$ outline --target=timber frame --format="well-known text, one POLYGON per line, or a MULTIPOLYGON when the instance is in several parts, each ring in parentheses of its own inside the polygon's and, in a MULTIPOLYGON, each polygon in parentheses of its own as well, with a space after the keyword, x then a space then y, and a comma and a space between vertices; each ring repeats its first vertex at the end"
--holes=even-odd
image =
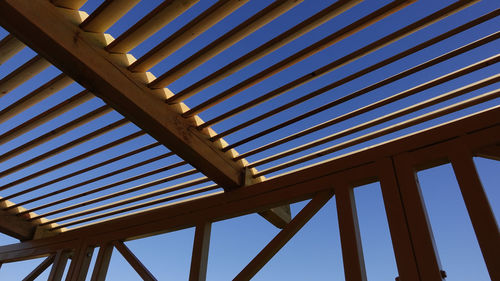
POLYGON ((0 145, 7 145, 0 155, 1 172, 0 192, 22 186, 21 190, 0 195, 0 232, 19 239, 20 243, 0 247, 0 264, 46 257, 24 280, 34 280, 50 267, 49 280, 105 280, 112 253, 115 248, 144 280, 157 279, 123 242, 193 227, 195 231, 189 280, 206 280, 212 223, 254 213, 259 214, 281 230, 233 280, 249 280, 330 200, 336 200, 345 277, 350 281, 367 280, 353 189, 378 181, 381 189, 399 275, 396 279, 406 281, 439 281, 445 279, 445 271, 440 262, 416 173, 421 170, 451 163, 491 280, 500 280, 500 233, 496 219, 475 167, 473 156, 500 160, 499 52, 458 69, 446 69, 446 74, 351 109, 326 120, 262 145, 253 145, 240 155, 235 149, 317 114, 464 54, 491 45, 499 47, 500 30, 434 57, 339 98, 331 98, 255 134, 241 134, 240 140, 229 144, 223 139, 268 118, 385 67, 456 35, 498 19, 499 7, 364 68, 257 116, 252 116, 217 133, 212 127, 248 110, 366 56, 475 5, 479 1, 461 0, 422 16, 417 20, 289 82, 204 121, 199 115, 211 108, 292 66, 394 15, 411 8, 415 1, 394 1, 376 8, 318 41, 190 108, 184 104, 204 90, 284 46, 363 3, 359 0, 339 0, 200 80, 175 93, 166 88, 238 42, 300 5, 302 1, 276 0, 180 63, 157 77, 148 71, 250 1, 219 0, 137 60, 129 52, 195 5, 195 0, 164 1, 115 39, 105 32, 141 1, 105 0, 89 16, 79 10, 87 0, 0 0, 0 25, 8 33, 0 42, 0 65, 8 61, 26 46, 35 52, 35 56, 0 79, 0 97, 6 96, 51 66, 61 72, 21 98, 0 108, 0 125, 76 83, 84 90, 58 103, 53 101, 49 109, 0 134, 0 145), (72 120, 66 120, 24 143, 12 145, 12 141, 95 99, 100 103, 72 120), (102 136, 115 134, 119 138, 82 151, 66 159, 35 170, 30 167, 102 136), (96 177, 69 184, 67 180, 152 151, 157 153, 96 177), (490 75, 445 91, 432 89, 483 70, 490 75), (124 152, 95 163, 92 157, 145 137, 149 138, 146 144, 126 147, 124 152), (432 95, 399 108, 387 106, 430 90, 436 91, 432 95), (380 115, 343 127, 333 127, 381 108, 387 110, 380 115), (52 147, 15 163, 10 160, 43 145, 52 147), (294 141, 321 131, 330 127, 329 134, 295 145, 294 141), (69 132, 77 132, 74 139, 56 144, 49 142, 69 132), (291 215, 290 204, 310 200, 295 216, 291 215), (179 159, 157 168, 146 166, 174 157, 179 159), (76 163, 82 165, 75 172, 55 173, 76 163), (91 123, 113 114, 102 127, 91 123), (441 120, 462 110, 471 110, 456 118, 441 120), (95 248, 99 248, 96 261, 92 268, 90 262, 95 248), (135 129, 120 135, 117 130, 128 126, 135 129), (276 152, 263 154, 287 144, 294 144, 276 152), (145 168, 145 172, 130 174, 135 168, 145 168), (165 177, 150 179, 161 173, 169 173, 165 177), (50 176, 48 181, 41 181, 42 174, 50 176), (86 123, 95 127, 85 132, 86 123), (422 125, 419 129, 404 131, 422 125))

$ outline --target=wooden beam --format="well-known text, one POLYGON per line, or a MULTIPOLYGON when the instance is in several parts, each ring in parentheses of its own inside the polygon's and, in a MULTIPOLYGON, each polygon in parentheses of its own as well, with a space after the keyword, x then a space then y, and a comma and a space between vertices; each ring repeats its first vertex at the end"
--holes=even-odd
POLYGON ((77 10, 83 6, 87 1, 88 0, 51 0, 52 3, 56 6, 69 9, 77 10))
POLYGON ((61 248, 71 248, 79 237, 86 237, 89 244, 97 245, 109 241, 134 239, 177 230, 195 226, 201 219, 214 222, 264 210, 287 203, 300 201, 313 197, 315 193, 325 190, 331 190, 332 184, 338 180, 362 185, 378 180, 378 165, 372 164, 379 159, 409 151, 421 150, 426 151, 439 145, 448 145, 447 141, 464 136, 468 145, 473 151, 499 142, 500 121, 498 117, 500 113, 500 106, 497 107, 438 126, 365 149, 332 159, 324 163, 305 168, 244 188, 232 192, 210 195, 119 217, 106 221, 70 230, 53 237, 0 247, 0 262, 10 262, 50 254, 61 248))
POLYGON ((218 1, 195 18, 167 38, 145 54, 130 66, 129 69, 134 72, 144 72, 150 69, 188 43, 232 13, 240 7, 248 2, 248 0, 228 0, 226 1, 218 1))
POLYGON ((51 255, 48 257, 41 263, 30 273, 22 280, 24 281, 33 281, 50 266, 53 262, 55 258, 55 255, 51 255))
POLYGON ((401 196, 395 173, 395 169, 391 158, 385 157, 377 160, 377 165, 381 189, 390 232, 400 280, 411 281, 419 281, 420 279, 417 266, 415 260, 415 256, 409 231, 405 212, 401 200, 401 196))
MULTIPOLYGON (((208 136, 193 128, 195 120, 187 120, 181 117, 177 107, 165 105, 158 97, 158 91, 150 90, 135 76, 116 63, 116 57, 106 52, 102 45, 97 47, 95 34, 85 32, 65 17, 71 11, 66 9, 58 9, 46 1, 16 0, 1 0, 0 5, 0 24, 57 67, 105 101, 119 112, 206 175, 226 190, 232 189, 242 185, 243 171, 242 167, 231 159, 230 154, 225 154, 208 140, 208 136)), ((168 95, 167 91, 160 90, 164 96, 168 95)))
POLYGON ((335 195, 337 206, 338 219, 342 250, 342 254, 344 267, 345 281, 366 281, 367 279, 361 240, 359 228, 358 219, 353 189, 349 185, 342 183, 335 188, 335 195))
POLYGON ((500 161, 500 143, 485 147, 476 152, 475 155, 481 157, 489 159, 494 160, 500 161))
MULTIPOLYGON (((30 240, 32 239, 36 229, 36 225, 27 221, 23 218, 18 216, 14 213, 8 212, 0 209, 0 232, 8 235, 18 239, 22 241, 26 240, 30 240)), ((5 201, 0 204, 5 206, 5 201)))
POLYGON ((27 81, 35 76, 50 66, 50 63, 41 57, 37 55, 21 66, 4 77, 0 81, 0 97, 8 93, 27 81))
POLYGON ((191 263, 190 273, 189 277, 189 281, 206 281, 206 276, 208 261, 209 245, 210 243, 211 225, 210 221, 205 223, 201 223, 196 226, 191 263))
POLYGON ((449 156, 470 218, 490 276, 491 280, 500 280, 500 234, 497 222, 489 201, 479 177, 473 159, 473 155, 469 148, 462 140, 458 140, 451 146, 449 146, 449 156))
POLYGON ((48 276, 48 281, 61 281, 66 267, 67 262, 69 258, 70 252, 64 250, 60 250, 56 253, 55 257, 49 277, 48 276))
POLYGON ((19 99, 15 102, 4 108, 0 112, 0 124, 5 122, 17 115, 21 113, 52 95, 58 92, 72 83, 74 81, 62 73, 46 83, 39 87, 35 90, 19 99))
POLYGON ((124 243, 120 241, 113 242, 115 247, 140 276, 143 280, 148 281, 157 281, 157 280, 151 273, 140 261, 130 250, 124 243))
POLYGON ((13 36, 9 34, 0 41, 0 65, 1 65, 11 58, 13 56, 23 49, 26 46, 16 38, 13 36))
POLYGON ((396 171, 396 176, 400 187, 401 197, 405 211, 412 240, 415 253, 415 257, 419 271, 421 280, 438 281, 442 281, 442 276, 441 272, 442 268, 435 243, 433 234, 425 205, 416 173, 413 160, 410 153, 403 153, 394 158, 394 164, 396 171))
POLYGON ((168 1, 164 1, 144 17, 123 33, 105 48, 110 52, 115 53, 121 53, 123 54, 128 52, 144 41, 169 23, 189 9, 192 5, 196 4, 199 0, 172 0, 168 1))
POLYGON ((94 268, 91 279, 91 281, 105 281, 106 276, 114 247, 111 243, 107 243, 109 244, 102 245, 99 250, 99 251, 94 268))
MULTIPOLYGON (((302 2, 304 0, 278 0, 273 2, 258 12, 198 51, 160 76, 148 85, 151 88, 162 88, 167 86, 181 77, 187 74, 223 51, 251 34, 302 2)), ((179 99, 179 93, 167 100, 168 103, 179 102, 191 96, 187 94, 182 94, 182 99, 179 99)), ((131 64, 131 69, 135 66, 131 64)))
POLYGON ((93 12, 91 14, 80 26, 83 30, 91 32, 104 32, 108 29, 119 20, 131 9, 141 1, 139 0, 106 0, 93 12))
POLYGON ((240 281, 249 280, 264 267, 279 250, 292 238, 329 200, 333 196, 333 192, 330 189, 316 194, 310 202, 292 219, 290 223, 285 226, 257 255, 233 280, 240 281))
POLYGON ((79 247, 73 253, 72 259, 66 278, 67 281, 85 281, 86 276, 88 272, 89 267, 92 257, 94 251, 94 247, 88 245, 83 241, 79 243, 79 247))

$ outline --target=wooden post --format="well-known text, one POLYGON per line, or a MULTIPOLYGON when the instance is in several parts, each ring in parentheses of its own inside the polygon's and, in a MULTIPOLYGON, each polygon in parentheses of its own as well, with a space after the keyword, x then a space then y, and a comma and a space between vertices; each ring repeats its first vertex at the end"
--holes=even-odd
POLYGON ((56 254, 48 280, 49 281, 58 281, 62 280, 62 279, 70 252, 62 250, 59 250, 56 254))
POLYGON ((92 247, 85 243, 81 243, 79 249, 75 250, 66 279, 70 281, 84 281, 88 272, 89 267, 93 252, 94 247, 92 247))
POLYGON ((421 192, 420 186, 414 170, 412 161, 409 153, 404 153, 394 158, 394 165, 396 169, 397 180, 400 186, 400 192, 407 219, 416 259, 417 264, 421 280, 430 281, 439 281, 443 280, 440 262, 438 254, 436 250, 433 234, 421 192))
POLYGON ((449 156, 470 218, 489 273, 491 280, 500 280, 500 235, 498 225, 483 187, 476 170, 472 153, 468 147, 458 139, 449 148, 449 156))
POLYGON ((398 183, 396 177, 392 159, 388 158, 384 158, 377 161, 377 165, 379 170, 379 177, 385 208, 387 218, 397 265, 400 279, 406 281, 416 281, 420 280, 415 258, 414 249, 413 249, 406 216, 402 203, 398 183))
POLYGON ((367 280, 363 254, 358 222, 356 207, 354 198, 353 189, 346 184, 343 183, 335 188, 335 194, 337 206, 338 218, 341 242, 344 267, 345 279, 347 281, 365 281, 367 280))
POLYGON ((101 246, 97 257, 93 272, 91 279, 91 281, 104 281, 108 270, 109 264, 112 254, 114 248, 112 244, 107 244, 101 246))
POLYGON ((211 226, 211 222, 206 222, 200 224, 196 226, 193 248, 189 281, 202 281, 206 280, 206 276, 208 260, 209 246, 210 242, 211 226))

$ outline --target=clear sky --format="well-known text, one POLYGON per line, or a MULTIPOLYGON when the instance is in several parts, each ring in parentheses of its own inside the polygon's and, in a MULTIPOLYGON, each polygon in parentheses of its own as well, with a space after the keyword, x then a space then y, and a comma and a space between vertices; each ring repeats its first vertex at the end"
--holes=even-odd
MULTIPOLYGON (((450 281, 490 281, 450 164, 418 173, 441 261, 450 281)), ((344 280, 335 199, 330 201, 252 280, 344 280)), ((294 66, 201 113, 202 119, 208 120, 226 111, 295 79, 442 8, 455 1, 422 0, 294 66)), ((442 21, 295 89, 281 96, 214 126, 216 131, 221 132, 239 123, 319 88, 500 7, 497 0, 484 0, 442 21)), ((207 281, 231 280, 279 231, 257 214, 213 223, 207 281)), ((496 18, 326 93, 224 139, 231 143, 342 96, 488 35, 499 30, 500 20, 496 18)), ((398 275, 393 252, 379 185, 375 183, 355 189, 355 194, 368 279, 372 281, 393 280, 398 275)), ((378 89, 359 99, 302 121, 294 125, 237 148, 238 152, 244 152, 372 102, 497 54, 500 47, 499 42, 494 41, 477 49, 378 89)), ((186 229, 126 243, 159 280, 187 280, 188 276, 194 229, 186 229)), ((210 87, 185 102, 192 107, 330 34, 389 2, 380 0, 372 1, 367 0, 352 9, 239 72, 210 87)), ((332 3, 325 0, 306 0, 298 6, 214 58, 198 69, 168 86, 174 93, 178 92, 332 3)), ((425 91, 421 94, 391 105, 383 110, 366 114, 355 120, 350 120, 248 158, 250 162, 333 133, 359 123, 499 73, 499 65, 493 65, 425 91)), ((270 3, 268 0, 252 0, 241 8, 155 67, 151 70, 157 77, 270 3)), ((498 161, 476 158, 475 162, 495 214, 500 216, 500 165, 498 161)), ((141 56, 184 24, 215 2, 203 0, 131 52, 136 58, 141 56)), ((102 105, 102 100, 94 99, 35 130, 1 146, 0 150, 9 150, 43 132, 48 128, 65 122, 102 105)), ((350 150, 363 147, 500 104, 497 99, 355 147, 350 150)), ((162 1, 156 0, 144 0, 108 31, 115 38, 162 1)), ((51 67, 11 93, 0 98, 0 110, 57 74, 58 70, 51 67)), ((79 85, 72 85, 39 107, 11 120, 9 124, 0 124, 0 133, 7 130, 82 89, 79 85)), ((139 280, 139 277, 116 250, 113 254, 107 279, 120 281, 139 280)), ((42 259, 1 265, 0 280, 20 280, 43 260, 42 259)), ((75 138, 80 134, 93 131, 99 124, 112 122, 122 117, 113 112, 59 138, 49 144, 64 143, 75 138)), ((119 135, 138 131, 134 125, 126 125, 115 132, 93 140, 78 148, 87 149, 117 139, 119 135)), ((27 48, 0 67, 0 78, 32 57, 34 53, 27 48)), ((157 168, 170 163, 164 160, 89 186, 94 187, 157 168)), ((153 142, 147 135, 90 160, 98 161, 127 149, 126 145, 143 145, 153 142)), ((72 150, 22 171, 26 173, 77 155, 78 150, 72 150)), ((497 83, 446 103, 451 104, 499 88, 497 83)), ((26 183, 32 185, 46 180, 55 175, 68 173, 78 167, 73 165, 26 183)), ((334 144, 333 142, 257 168, 263 169, 334 144)), ((126 165, 161 152, 157 149, 122 162, 126 165)), ((90 14, 102 1, 91 0, 82 9, 90 14)), ((18 157, 0 164, 0 171, 22 160, 18 157)), ((28 152, 24 157, 36 156, 49 146, 45 145, 28 152)), ((0 234, 0 245, 15 243, 15 239, 0 234)), ((23 175, 18 173, 0 179, 2 185, 23 175)), ((307 202, 292 204, 292 213, 296 214, 307 202)), ((103 173, 96 171, 71 180, 77 181, 103 173)), ((0 195, 5 196, 30 185, 21 185, 0 195)), ((350 151, 344 150, 315 160, 323 160, 350 151)), ((1 39, 8 33, 0 30, 1 39)), ((159 178, 147 177, 143 182, 159 178)), ((48 270, 39 279, 47 278, 48 270)), ((407 120, 412 115, 395 120, 407 120)), ((46 203, 59 197, 39 202, 46 203)), ((195 175, 182 180, 200 177, 195 175)), ((285 170, 267 176, 277 175, 285 170)))

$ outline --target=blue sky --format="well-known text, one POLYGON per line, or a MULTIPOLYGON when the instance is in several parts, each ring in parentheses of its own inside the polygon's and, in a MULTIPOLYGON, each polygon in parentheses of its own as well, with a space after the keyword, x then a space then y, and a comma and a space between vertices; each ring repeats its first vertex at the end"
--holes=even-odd
MULTIPOLYGON (((418 173, 443 266, 451 280, 489 280, 487 273, 450 165, 446 165, 418 173)), ((335 204, 332 199, 253 280, 344 280, 335 204)), ((258 84, 200 114, 205 121, 316 69, 454 2, 422 0, 258 84)), ((219 132, 355 72, 484 14, 500 6, 496 0, 485 0, 377 51, 258 106, 214 126, 215 130, 219 132)), ((208 280, 231 280, 279 230, 257 215, 249 215, 213 224, 208 273, 208 280)), ((225 138, 231 143, 366 86, 497 31, 500 21, 496 18, 335 89, 225 138)), ((296 124, 236 148, 241 153, 330 119, 336 116, 497 54, 500 43, 494 41, 479 48, 371 92, 364 96, 301 121, 296 124)), ((397 273, 378 183, 355 188, 368 280, 393 280, 397 273)), ((179 231, 126 243, 159 280, 187 280, 194 229, 179 231)), ((389 2, 385 1, 365 1, 352 9, 240 71, 185 101, 188 106, 192 107, 300 50, 389 2)), ((178 92, 329 5, 332 1, 306 1, 169 86, 174 93, 178 92)), ((498 73, 498 65, 492 65, 372 112, 330 127, 248 158, 251 162, 319 138, 498 73)), ((264 0, 253 0, 150 70, 158 76, 270 3, 264 0)), ((130 124, 78 147, 3 178, 2 185, 51 164, 73 157, 83 150, 98 146, 138 130, 136 126, 130 124)), ((28 152, 0 164, 1 170, 35 156, 58 144, 62 144, 122 117, 116 113, 110 113, 28 152)), ((495 100, 340 151, 269 175, 274 175, 421 129, 500 104, 500 99, 495 100)), ((203 0, 130 52, 138 58, 215 2, 203 0)), ((96 98, 12 141, 1 145, 0 149, 7 151, 43 133, 50 128, 60 125, 102 105, 102 101, 96 98)), ((499 162, 477 158, 476 164, 496 216, 500 213, 499 162)), ((2 133, 83 89, 75 83, 62 91, 0 126, 2 133)), ((2 109, 59 73, 55 67, 51 67, 0 99, 2 109)), ((116 37, 162 1, 144 0, 106 32, 116 37)), ((108 280, 140 280, 136 274, 116 251, 108 275, 108 280)), ((1 266, 0 280, 19 280, 41 261, 37 260, 1 266)), ((97 162, 154 141, 147 135, 88 159, 88 163, 97 162)), ((84 187, 92 188, 163 166, 181 159, 172 157, 84 187)), ((77 163, 0 193, 5 196, 78 168, 77 163)), ((31 58, 34 52, 27 48, 0 67, 0 78, 31 58)), ((165 152, 159 147, 106 167, 110 170, 165 152)), ((256 168, 261 170, 354 137, 350 136, 256 168)), ((452 104, 498 88, 497 83, 444 103, 452 104)), ((354 135, 360 135, 429 111, 426 109, 354 135)), ((63 183, 70 184, 103 174, 101 170, 81 175, 63 183)), ((82 9, 90 14, 102 1, 89 1, 82 9)), ((109 191, 113 191, 159 178, 152 176, 109 191)), ((56 196, 28 206, 33 207, 63 197, 56 196)), ((303 202, 292 205, 294 215, 304 206, 303 202)), ((8 244, 16 241, 1 235, 0 244, 8 244)), ((44 190, 12 201, 19 202, 35 194, 43 194, 44 190)), ((170 173, 182 172, 187 167, 180 167, 170 173)), ((199 174, 184 179, 198 178, 199 174)), ((1 29, 2 38, 7 33, 1 29)), ((430 109, 445 106, 441 104, 430 109)))

